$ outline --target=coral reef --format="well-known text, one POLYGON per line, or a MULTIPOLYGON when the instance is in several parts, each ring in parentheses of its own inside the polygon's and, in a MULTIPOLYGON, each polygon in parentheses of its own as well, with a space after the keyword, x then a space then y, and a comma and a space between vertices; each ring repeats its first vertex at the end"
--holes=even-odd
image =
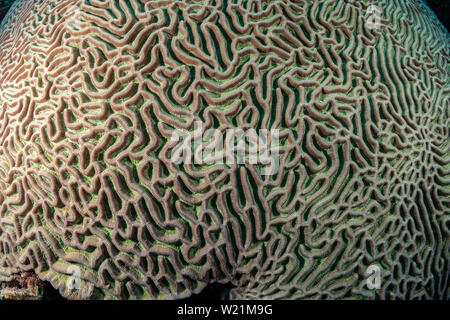
POLYGON ((379 0, 341 0, 203 0, 181 1, 139 0, 17 0, 0 28, 0 275, 7 278, 18 272, 33 271, 70 299, 179 299, 198 293, 211 282, 232 283, 231 298, 300 299, 449 298, 450 221, 449 206, 449 120, 450 88, 448 80, 450 52, 449 35, 426 5, 420 0, 379 0), (244 163, 175 163, 170 156, 177 146, 172 134, 180 130, 195 133, 195 123, 201 123, 203 132, 209 129, 275 130, 280 133, 279 170, 270 176, 263 173, 268 164, 253 163, 247 157, 244 163), (376 291, 367 286, 367 267, 375 265, 381 269, 381 285, 376 291))

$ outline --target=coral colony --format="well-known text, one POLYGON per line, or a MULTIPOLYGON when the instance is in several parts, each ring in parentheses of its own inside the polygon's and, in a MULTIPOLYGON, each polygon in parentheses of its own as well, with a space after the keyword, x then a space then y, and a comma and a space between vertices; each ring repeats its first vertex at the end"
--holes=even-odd
MULTIPOLYGON (((98 1, 18 0, 11 7, 0 28, 0 276, 6 280, 21 272, 33 273, 71 299, 180 299, 199 293, 211 283, 231 284, 230 299, 404 299, 408 298, 449 299, 449 175, 449 80, 450 38, 436 17, 422 1, 398 0, 371 1, 367 0, 193 0, 189 1, 111 0, 98 1)), ((207 312, 183 307, 180 313, 207 312)))

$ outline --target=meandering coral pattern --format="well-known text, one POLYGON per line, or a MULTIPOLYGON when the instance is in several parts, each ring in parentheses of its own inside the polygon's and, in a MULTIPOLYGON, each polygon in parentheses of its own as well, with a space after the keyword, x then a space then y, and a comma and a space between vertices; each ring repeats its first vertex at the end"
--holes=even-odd
POLYGON ((430 10, 418 0, 286 0, 282 1, 236 0, 161 1, 143 0, 17 0, 0 28, 0 275, 33 270, 71 299, 175 299, 198 293, 210 282, 233 282, 232 298, 298 299, 381 298, 449 298, 449 288, 449 167, 449 37, 430 10), (280 170, 274 175, 261 175, 262 164, 174 164, 169 157, 176 144, 170 137, 175 129, 194 131, 194 121, 201 121, 203 128, 224 131, 231 128, 279 130, 280 134, 280 170), (381 289, 368 290, 365 270, 374 263, 382 268, 381 289), (376 4, 382 13, 379 28, 367 28, 367 9, 376 4), (69 285, 74 269, 78 271, 83 291, 69 285))

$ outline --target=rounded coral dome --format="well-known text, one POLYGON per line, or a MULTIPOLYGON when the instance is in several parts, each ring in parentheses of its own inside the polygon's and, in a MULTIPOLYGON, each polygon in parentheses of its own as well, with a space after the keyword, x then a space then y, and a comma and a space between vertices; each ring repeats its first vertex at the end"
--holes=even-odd
POLYGON ((231 283, 233 299, 449 298, 450 218, 449 84, 450 36, 422 1, 404 0, 315 0, 278 1, 228 0, 159 1, 153 0, 16 1, 10 10, 0 28, 0 276, 32 270, 70 299, 179 299, 202 291, 210 282, 231 283))

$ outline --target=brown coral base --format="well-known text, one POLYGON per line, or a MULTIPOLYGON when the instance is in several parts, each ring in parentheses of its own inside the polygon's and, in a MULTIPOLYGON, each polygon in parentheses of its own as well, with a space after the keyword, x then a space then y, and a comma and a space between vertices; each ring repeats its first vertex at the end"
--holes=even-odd
POLYGON ((0 278, 0 300, 63 300, 64 298, 53 288, 49 282, 43 281, 33 272, 23 272, 7 278, 0 278))

